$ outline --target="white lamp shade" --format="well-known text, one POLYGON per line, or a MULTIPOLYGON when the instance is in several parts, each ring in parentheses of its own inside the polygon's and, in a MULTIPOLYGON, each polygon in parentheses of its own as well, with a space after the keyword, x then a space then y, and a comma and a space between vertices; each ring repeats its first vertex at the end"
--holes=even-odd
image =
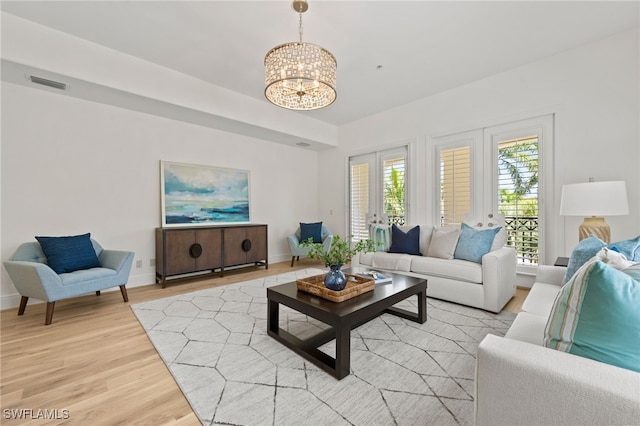
POLYGON ((626 186, 625 181, 608 181, 606 182, 592 182, 563 185, 560 209, 560 215, 571 216, 604 216, 625 215, 629 214, 626 186))

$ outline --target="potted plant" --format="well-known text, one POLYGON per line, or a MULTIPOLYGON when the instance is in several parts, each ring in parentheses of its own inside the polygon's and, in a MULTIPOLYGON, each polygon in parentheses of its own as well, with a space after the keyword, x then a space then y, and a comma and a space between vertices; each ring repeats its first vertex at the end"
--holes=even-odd
POLYGON ((348 239, 343 240, 339 235, 335 235, 329 249, 326 252, 322 244, 313 243, 312 238, 302 243, 304 247, 311 247, 307 255, 310 259, 323 261, 325 265, 330 267, 330 270, 325 277, 324 283, 327 288, 338 291, 344 289, 347 282, 346 277, 340 269, 345 264, 349 263, 354 255, 361 252, 368 252, 375 251, 375 244, 372 240, 368 239, 358 241, 352 246, 348 239))

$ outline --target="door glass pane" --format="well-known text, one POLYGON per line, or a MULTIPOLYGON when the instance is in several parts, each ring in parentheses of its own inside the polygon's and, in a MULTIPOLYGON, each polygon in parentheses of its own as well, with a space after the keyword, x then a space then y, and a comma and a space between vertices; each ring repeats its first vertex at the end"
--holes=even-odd
POLYGON ((458 147, 460 148, 445 149, 439 150, 440 170, 440 226, 459 226, 463 221, 465 214, 471 212, 471 146, 458 147))
POLYGON ((508 233, 508 245, 516 247, 518 262, 522 264, 537 264, 539 257, 538 249, 539 237, 538 192, 538 136, 530 136, 521 138, 502 141, 498 142, 498 173, 499 211, 505 215, 505 227, 508 233))
POLYGON ((405 185, 405 156, 398 158, 384 160, 383 164, 384 212, 388 217, 390 224, 404 225, 406 220, 405 185))

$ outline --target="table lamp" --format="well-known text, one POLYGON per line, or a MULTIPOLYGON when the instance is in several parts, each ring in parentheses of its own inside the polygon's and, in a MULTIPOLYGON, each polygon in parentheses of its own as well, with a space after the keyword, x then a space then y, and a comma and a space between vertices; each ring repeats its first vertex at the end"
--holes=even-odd
POLYGON ((584 216, 584 221, 579 228, 579 240, 586 238, 592 233, 606 243, 610 243, 610 227, 605 221, 603 216, 625 215, 629 214, 626 186, 625 181, 594 182, 592 177, 589 182, 563 185, 560 209, 560 215, 571 216, 584 216))

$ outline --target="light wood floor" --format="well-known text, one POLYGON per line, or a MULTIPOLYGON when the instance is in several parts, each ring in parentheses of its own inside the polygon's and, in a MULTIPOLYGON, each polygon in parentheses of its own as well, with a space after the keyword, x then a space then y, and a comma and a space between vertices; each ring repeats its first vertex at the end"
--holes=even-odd
MULTIPOLYGON (((130 303, 136 303, 291 271, 289 261, 270 265, 267 271, 263 267, 245 269, 241 272, 228 272, 222 277, 186 281, 169 285, 163 290, 159 284, 128 289, 129 303, 124 303, 119 291, 103 292, 101 296, 92 295, 56 302, 52 325, 44 327, 45 303, 28 305, 24 315, 17 317, 17 308, 0 312, 1 328, 0 350, 1 404, 0 422, 4 424, 76 424, 199 425, 197 418, 129 307, 130 303), (7 419, 10 409, 32 410, 34 417, 41 409, 58 415, 59 419, 46 422, 40 419, 31 421, 7 419), (59 420, 68 414, 68 421, 59 420)), ((519 313, 528 290, 518 289, 516 295, 504 309, 519 313)), ((322 266, 303 259, 293 269, 322 266)))

